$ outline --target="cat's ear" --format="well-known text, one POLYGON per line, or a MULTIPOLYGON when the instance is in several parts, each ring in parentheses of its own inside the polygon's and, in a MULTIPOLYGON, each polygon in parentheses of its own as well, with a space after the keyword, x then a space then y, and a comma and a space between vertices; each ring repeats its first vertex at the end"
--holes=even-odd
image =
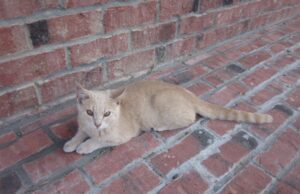
POLYGON ((110 98, 114 99, 118 97, 124 92, 125 88, 124 86, 124 88, 120 88, 109 90, 110 94, 110 98))
POLYGON ((76 82, 76 92, 77 100, 81 105, 83 101, 87 99, 89 99, 89 95, 88 90, 85 89, 80 83, 76 82))

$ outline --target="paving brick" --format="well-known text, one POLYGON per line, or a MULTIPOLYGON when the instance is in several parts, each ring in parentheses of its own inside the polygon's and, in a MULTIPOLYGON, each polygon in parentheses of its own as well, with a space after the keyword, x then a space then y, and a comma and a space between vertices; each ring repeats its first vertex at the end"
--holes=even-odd
POLYGON ((22 183, 20 177, 14 172, 11 173, 4 176, 1 176, 0 181, 0 189, 1 193, 6 194, 7 192, 7 194, 11 193, 15 193, 22 187, 22 183))
POLYGON ((66 41, 80 37, 88 35, 90 35, 98 33, 102 31, 101 18, 101 12, 97 11, 92 11, 88 12, 83 12, 78 14, 70 15, 59 17, 54 18, 47 21, 49 34, 50 38, 50 43, 52 43, 66 41))
POLYGON ((108 75, 110 80, 128 76, 133 76, 138 73, 148 70, 154 66, 155 62, 155 54, 154 50, 146 50, 148 51, 144 51, 132 54, 123 58, 112 61, 108 63, 108 75))
POLYGON ((195 40, 194 38, 189 38, 187 39, 179 40, 166 46, 165 57, 166 60, 173 59, 177 57, 186 55, 192 52, 194 48, 194 44, 195 40))
POLYGON ((6 133, 5 133, 0 136, 0 145, 3 145, 11 142, 15 140, 17 139, 15 138, 17 138, 15 133, 11 131, 6 133))
POLYGON ((24 26, 18 25, 19 26, 4 27, 0 28, 0 56, 5 55, 11 53, 23 51, 29 49, 30 47, 27 42, 25 30, 24 26))
POLYGON ((72 46, 70 48, 71 58, 71 62, 73 66, 77 66, 83 64, 94 62, 98 59, 105 57, 108 57, 127 51, 128 47, 128 34, 126 33, 122 33, 124 34, 121 34, 105 38, 100 38, 90 42, 83 44, 72 46))
POLYGON ((118 146, 111 151, 97 158, 93 161, 85 166, 84 169, 86 171, 93 177, 93 179, 97 184, 101 182, 105 179, 116 173, 128 164, 134 160, 140 157, 144 154, 150 151, 159 145, 159 143, 150 133, 145 133, 142 135, 134 138, 127 143, 118 146), (108 167, 109 164, 109 169, 108 167))
POLYGON ((273 175, 276 176, 278 172, 284 168, 293 158, 295 156, 297 152, 300 148, 300 134, 291 130, 292 129, 288 129, 285 133, 283 133, 273 145, 269 149, 258 156, 256 160, 261 166, 267 170, 273 175))
POLYGON ((273 68, 268 67, 264 67, 255 71, 247 76, 242 80, 246 85, 250 87, 254 87, 269 79, 275 74, 278 72, 273 69, 273 68))
POLYGON ((200 96, 204 94, 209 92, 212 88, 212 87, 205 83, 201 82, 198 82, 189 87, 187 89, 191 91, 198 96, 200 96))
POLYGON ((156 17, 156 2, 154 1, 150 1, 148 2, 144 2, 139 4, 135 6, 121 6, 108 8, 104 14, 103 22, 105 30, 105 32, 110 32, 123 27, 128 27, 145 23, 154 22, 154 21, 156 17))
POLYGON ((215 71, 208 75, 205 79, 212 85, 216 87, 219 86, 225 82, 233 78, 234 77, 234 73, 232 73, 232 72, 225 69, 220 69, 222 70, 215 71))
POLYGON ((160 181, 158 176, 149 170, 147 166, 143 164, 129 171, 129 172, 122 176, 118 178, 109 185, 102 190, 101 189, 101 193, 113 194, 118 193, 126 194, 139 193, 146 193, 153 189, 154 187, 158 185, 160 181))
POLYGON ((300 184, 299 186, 300 178, 300 165, 298 162, 289 172, 282 180, 287 184, 292 187, 299 192, 300 190, 300 184))
POLYGON ((164 20, 168 19, 173 16, 178 16, 186 14, 192 12, 193 8, 194 2, 193 0, 180 1, 172 0, 161 0, 160 3, 160 19, 163 20, 164 20))
POLYGON ((260 51, 258 52, 257 52, 251 55, 249 55, 243 58, 239 61, 244 67, 249 68, 250 68, 266 60, 271 57, 271 55, 265 51, 260 51))
POLYGON ((0 158, 0 171, 1 171, 10 166, 11 166, 25 158, 29 157, 29 156, 38 152, 52 144, 52 141, 49 139, 47 135, 40 130, 31 133, 23 137, 18 139, 15 143, 4 149, 1 149, 0 152, 1 157, 0 158))
POLYGON ((225 66, 229 61, 225 56, 226 55, 219 54, 215 54, 208 58, 203 61, 204 65, 205 64, 212 69, 215 69, 219 67, 225 66))
POLYGON ((64 140, 69 139, 74 136, 76 132, 78 127, 77 120, 76 118, 73 118, 69 120, 62 123, 51 126, 51 129, 54 134, 59 138, 64 140))
POLYGON ((291 70, 279 77, 279 80, 288 85, 293 86, 295 85, 299 78, 300 72, 300 68, 295 69, 291 70))
POLYGON ((176 26, 175 21, 171 23, 164 24, 154 27, 149 27, 145 29, 132 30, 131 34, 132 46, 135 48, 142 48, 146 46, 154 44, 168 41, 172 39, 174 39, 176 31, 176 26))
POLYGON ((163 188, 158 192, 159 194, 178 193, 203 193, 208 189, 208 185, 197 172, 190 170, 181 176, 181 177, 174 181, 169 184, 163 188))
POLYGON ((256 105, 260 105, 263 104, 268 101, 273 97, 278 95, 282 93, 284 89, 283 86, 277 83, 272 83, 268 85, 263 89, 261 90, 260 91, 250 98, 252 103, 256 105))
POLYGON ((258 193, 262 191, 267 185, 271 180, 271 178, 262 171, 251 165, 247 167, 232 180, 226 188, 220 193, 227 193, 225 194, 232 193, 258 193))
POLYGON ((288 94, 287 100, 286 100, 288 104, 292 106, 293 108, 298 109, 300 106, 300 87, 296 87, 294 91, 289 95, 288 94))
POLYGON ((223 135, 228 132, 234 129, 234 128, 237 123, 233 121, 229 121, 215 120, 209 120, 207 124, 207 127, 212 130, 216 132, 217 134, 222 135, 223 135))
POLYGON ((203 149, 203 147, 200 141, 195 137, 191 135, 187 137, 179 143, 174 146, 170 148, 166 151, 159 154, 151 158, 151 162, 155 169, 156 169, 163 174, 167 174, 171 169, 175 168, 198 153, 203 149))
POLYGON ((66 68, 65 61, 65 54, 63 49, 59 49, 45 53, 39 54, 5 62, 0 65, 0 87, 5 87, 10 86, 28 81, 31 81, 38 78, 57 72, 66 68), (14 75, 18 75, 17 77, 14 75))
POLYGON ((275 194, 285 193, 294 194, 298 194, 300 191, 294 188, 288 184, 286 183, 284 183, 280 181, 281 182, 278 182, 276 186, 271 192, 275 194))
POLYGON ((297 59, 293 56, 288 54, 286 54, 281 56, 273 62, 271 64, 272 67, 276 67, 279 70, 295 62, 296 60, 297 59))
POLYGON ((65 176, 60 179, 57 180, 53 183, 47 185, 39 190, 34 192, 36 194, 46 194, 50 192, 51 193, 74 193, 76 190, 76 193, 87 193, 85 192, 89 191, 89 186, 82 176, 78 170, 74 170, 65 176))

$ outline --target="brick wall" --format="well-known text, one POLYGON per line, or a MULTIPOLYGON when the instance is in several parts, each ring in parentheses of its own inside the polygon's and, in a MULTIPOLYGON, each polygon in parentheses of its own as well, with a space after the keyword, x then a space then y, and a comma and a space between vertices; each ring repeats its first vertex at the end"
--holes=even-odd
POLYGON ((36 114, 73 98, 74 82, 77 81, 88 87, 111 84, 144 74, 182 57, 186 56, 243 33, 297 15, 300 9, 300 0, 294 0, 136 0, 87 0, 83 1, 75 0, 1 0, 0 6, 0 124, 28 114, 36 114))

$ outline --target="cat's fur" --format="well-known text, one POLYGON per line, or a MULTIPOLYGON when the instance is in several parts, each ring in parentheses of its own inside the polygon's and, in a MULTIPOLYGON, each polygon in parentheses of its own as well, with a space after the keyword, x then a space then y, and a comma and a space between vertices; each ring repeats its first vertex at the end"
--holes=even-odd
POLYGON ((224 108, 218 105, 212 104, 197 98, 193 93, 179 86, 159 81, 139 81, 125 87, 113 90, 97 91, 90 91, 78 86, 77 92, 78 122, 79 127, 76 135, 64 145, 64 152, 70 152, 75 151, 80 154, 85 154, 90 153, 99 148, 118 145, 127 142, 132 138, 136 136, 142 131, 147 131, 152 128, 159 131, 181 128, 189 125, 196 121, 196 115, 198 115, 212 119, 217 119, 249 122, 254 123, 269 123, 273 121, 272 116, 264 114, 251 113, 247 112, 224 108))

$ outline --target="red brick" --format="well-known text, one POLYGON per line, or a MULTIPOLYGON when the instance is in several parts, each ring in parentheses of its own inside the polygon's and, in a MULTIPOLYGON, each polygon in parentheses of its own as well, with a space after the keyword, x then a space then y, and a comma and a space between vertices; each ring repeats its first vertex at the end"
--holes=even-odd
POLYGON ((271 99, 271 98, 280 94, 283 92, 283 88, 282 85, 276 84, 277 83, 273 83, 266 86, 266 87, 257 93, 253 96, 251 98, 251 102, 256 105, 260 105, 263 104, 271 99))
POLYGON ((113 79, 133 75, 141 72, 145 70, 148 70, 155 65, 155 54, 154 50, 147 50, 149 51, 144 51, 127 56, 117 60, 112 61, 108 63, 108 69, 109 79, 113 79))
POLYGON ((271 78, 277 71, 269 67, 265 67, 258 69, 244 78, 242 81, 248 86, 250 87, 254 87, 271 78))
POLYGON ((74 193, 76 190, 76 193, 87 193, 89 190, 89 186, 82 176, 78 170, 74 170, 65 176, 60 179, 54 181, 56 182, 49 184, 41 189, 33 193, 37 194, 58 193, 74 193))
POLYGON ((62 149, 60 148, 41 158, 35 160, 31 162, 25 164, 24 167, 25 171, 27 172, 30 177, 32 181, 36 183, 45 178, 51 175, 52 173, 61 171, 64 168, 80 158, 80 157, 81 156, 76 153, 64 153, 62 149))
POLYGON ((289 185, 290 186, 299 191, 298 192, 300 191, 300 184, 299 186, 300 178, 300 166, 299 161, 290 171, 284 178, 283 176, 283 181, 289 185))
POLYGON ((27 42, 26 33, 24 27, 19 25, 18 26, 4 27, 0 28, 0 56, 5 55, 11 53, 22 51, 26 50, 30 48, 27 42))
POLYGON ((232 73, 232 72, 225 69, 220 69, 222 70, 215 71, 208 75, 205 79, 212 85, 216 87, 233 78, 234 77, 234 73, 232 73))
POLYGON ((296 58, 291 55, 286 55, 282 56, 275 61, 270 64, 272 65, 270 66, 275 67, 279 70, 295 62, 296 60, 296 58))
POLYGON ((219 148, 220 152, 220 154, 224 160, 225 160, 231 164, 233 164, 237 162, 243 157, 249 153, 249 149, 248 149, 239 142, 237 142, 233 140, 229 141, 224 144, 219 148))
POLYGON ((202 63, 206 64, 207 66, 213 69, 215 69, 219 67, 225 66, 229 61, 225 56, 226 55, 220 54, 216 54, 204 60, 202 63))
POLYGON ((252 41, 251 44, 247 44, 239 48, 238 51, 242 52, 244 54, 248 54, 248 53, 261 47, 266 45, 267 42, 264 41, 259 38, 257 39, 252 41))
POLYGON ((223 9, 218 12, 217 11, 216 18, 216 24, 217 26, 221 26, 233 23, 240 20, 241 16, 243 16, 239 13, 241 12, 241 8, 239 7, 235 7, 233 8, 227 9, 223 9))
POLYGON ((300 117, 298 117, 296 121, 294 123, 295 128, 298 130, 300 130, 300 117))
POLYGON ((235 126, 236 122, 230 121, 214 120, 210 120, 209 122, 208 120, 207 127, 214 131, 220 135, 223 135, 229 131, 233 130, 235 126))
POLYGON ((75 90, 76 84, 74 83, 78 82, 81 83, 87 87, 89 87, 99 85, 102 81, 102 70, 101 66, 91 70, 89 70, 82 72, 77 72, 73 73, 47 81, 39 85, 42 97, 42 99, 43 103, 48 102, 55 99, 63 96, 69 94, 75 90))
POLYGON ((104 4, 110 1, 111 0, 83 0, 85 1, 77 0, 65 0, 64 2, 64 6, 67 8, 71 8, 80 7, 94 5, 99 5, 104 4))
POLYGON ((182 69, 185 66, 181 63, 178 64, 174 65, 173 65, 163 68, 158 69, 158 70, 151 74, 146 79, 154 80, 159 79, 161 78, 169 75, 176 70, 182 69))
POLYGON ((200 96, 208 92, 213 88, 211 87, 210 86, 206 84, 201 82, 198 82, 189 87, 187 89, 191 91, 198 96, 200 96))
POLYGON ((201 1, 199 5, 200 5, 199 7, 201 12, 204 12, 209 9, 213 9, 218 7, 222 5, 223 4, 223 0, 216 0, 214 1, 201 1))
POLYGON ((286 73, 279 77, 279 80, 283 81, 282 82, 291 86, 294 86, 299 79, 300 72, 300 68, 298 68, 296 69, 290 70, 290 71, 286 73))
POLYGON ((30 15, 37 11, 45 9, 55 8, 59 8, 60 4, 59 0, 40 0, 42 1, 30 0, 25 1, 19 0, 5 0, 0 2, 0 18, 4 19, 17 17, 22 16, 30 15))
POLYGON ((78 126, 76 118, 73 118, 69 120, 62 123, 51 126, 51 129, 54 134, 61 139, 69 139, 74 136, 77 130, 78 126))
POLYGON ((204 48, 208 47, 214 44, 219 41, 219 37, 216 31, 217 30, 210 30, 212 31, 203 32, 205 33, 198 35, 200 36, 197 36, 196 48, 199 50, 200 50, 204 48))
POLYGON ((66 41, 80 37, 88 35, 97 34, 95 33, 101 32, 102 28, 101 21, 101 13, 98 11, 91 11, 89 12, 85 12, 72 15, 70 15, 54 18, 47 21, 49 34, 51 43, 58 42, 66 41))
POLYGON ((140 157, 144 154, 148 152, 159 145, 159 143, 150 133, 145 133, 142 135, 134 138, 126 144, 120 145, 116 147, 110 152, 104 154, 85 166, 84 168, 93 178, 93 179, 97 184, 101 182, 105 179, 109 177, 120 170, 132 161, 140 157), (109 169, 108 165, 109 163, 109 169))
POLYGON ((159 177, 149 170, 147 166, 143 164, 143 165, 137 167, 129 171, 129 172, 122 176, 118 178, 109 185, 102 190, 101 189, 101 193, 112 194, 120 193, 124 194, 141 193, 146 193, 153 189, 153 188, 159 184, 159 177))
POLYGON ((231 101, 233 99, 243 94, 246 90, 247 89, 240 84, 241 83, 235 82, 231 84, 224 87, 220 90, 213 94, 209 99, 209 101, 217 104, 224 105, 231 101))
MULTIPOLYGON (((33 86, 18 90, 3 94, 0 98, 0 105, 1 103, 0 110, 0 116, 1 118, 10 116, 16 113, 29 108, 32 108, 38 105, 38 101, 36 96, 34 87, 31 87, 33 86)), ((14 78, 16 77, 15 75, 14 78)))
POLYGON ((290 162, 295 156, 300 147, 300 142, 298 139, 300 138, 300 134, 288 129, 289 130, 282 135, 281 135, 278 140, 274 143, 270 149, 264 152, 257 157, 257 162, 264 168, 269 171, 272 175, 276 176, 279 171, 284 169, 284 167, 290 163, 290 162))
POLYGON ((172 182, 163 188, 159 192, 159 194, 179 193, 203 193, 208 189, 208 185, 197 172, 193 171, 189 171, 184 174, 178 179, 172 182))
POLYGON ((277 183, 276 188, 273 189, 272 192, 278 194, 282 193, 283 194, 285 193, 290 194, 299 194, 300 191, 294 188, 288 184, 286 183, 284 183, 280 181, 280 182, 277 183))
POLYGON ((271 57, 271 55, 265 51, 261 51, 257 52, 251 55, 245 57, 239 61, 241 64, 248 68, 250 68, 266 60, 271 57))
MULTIPOLYGON (((182 19, 180 27, 180 33, 183 34, 191 33, 196 32, 201 32, 211 27, 214 23, 214 19, 215 15, 213 14, 206 14, 204 15, 196 16, 192 16, 182 19)), ((176 3, 175 4, 176 6, 176 3)))
POLYGON ((63 69, 66 67, 65 62, 65 54, 63 49, 59 49, 50 52, 22 58, 2 63, 0 66, 0 87, 4 87, 22 83, 26 81, 31 81, 37 78, 51 74, 63 69))
POLYGON ((180 40, 166 46, 166 59, 168 60, 173 59, 177 57, 183 56, 193 52, 194 45, 195 39, 193 38, 188 38, 190 39, 186 39, 180 40))
POLYGON ((81 64, 84 64, 93 62, 103 57, 108 57, 127 51, 128 47, 128 34, 124 33, 126 34, 121 34, 106 38, 100 38, 88 43, 79 45, 72 46, 70 49, 71 53, 71 61, 73 66, 77 66, 81 64))
POLYGON ((164 152, 161 153, 151 158, 151 162, 154 167, 160 172, 163 174, 167 174, 171 169, 175 168, 200 152, 203 148, 200 141, 195 137, 192 135, 190 135, 178 144, 164 152))
POLYGON ((9 143, 15 140, 16 140, 16 134, 14 132, 10 131, 11 132, 8 132, 4 134, 3 133, 0 137, 0 145, 9 143))
POLYGON ((271 178, 263 172, 255 167, 251 165, 247 167, 242 171, 242 172, 237 175, 221 193, 227 193, 225 194, 232 193, 260 193, 267 185, 271 180, 271 178))
MULTIPOLYGON (((166 139, 170 138, 175 135, 177 134, 184 129, 186 128, 180 128, 178 129, 167 130, 165 131, 159 132, 159 133, 162 137, 166 139)), ((188 127, 187 125, 186 129, 188 127)))
POLYGON ((218 177, 226 173, 230 167, 232 165, 229 162, 222 158, 222 157, 219 153, 211 155, 208 159, 207 159, 203 161, 203 165, 213 174, 218 177))
POLYGON ((198 56, 193 57, 190 59, 184 62, 186 65, 195 65, 206 59, 211 55, 207 53, 202 53, 200 54, 196 55, 198 56))
POLYGON ((284 106, 280 105, 275 107, 266 113, 272 115, 273 118, 275 118, 273 122, 268 124, 262 124, 258 126, 253 126, 249 129, 259 136, 263 138, 265 138, 275 131, 290 115, 291 117, 292 112, 289 111, 292 111, 288 109, 284 106))
POLYGON ((175 21, 171 23, 164 24, 154 27, 149 27, 145 29, 135 30, 133 30, 131 36, 132 42, 132 46, 135 48, 142 48, 147 46, 150 45, 158 43, 165 42, 174 38, 175 36, 176 30, 176 26, 175 21))
POLYGON ((106 12, 105 11, 103 21, 104 27, 106 32, 110 32, 120 28, 134 26, 140 24, 152 22, 155 20, 156 16, 156 1, 149 1, 151 2, 147 2, 141 3, 135 6, 124 6, 114 7, 108 8, 106 12))
POLYGON ((284 50, 285 49, 290 48, 288 47, 292 46, 292 44, 286 41, 279 41, 281 42, 274 43, 270 48, 271 52, 274 54, 276 54, 284 50))
POLYGON ((175 16, 179 16, 192 12, 193 8, 193 4, 194 4, 193 0, 178 1, 174 0, 161 0, 160 3, 160 19, 163 20, 169 19, 170 17, 175 16))
POLYGON ((0 150, 0 169, 1 171, 6 168, 28 157, 29 156, 38 152, 50 145, 52 143, 48 136, 40 130, 31 133, 21 138, 16 142, 8 147, 4 149, 0 150))

